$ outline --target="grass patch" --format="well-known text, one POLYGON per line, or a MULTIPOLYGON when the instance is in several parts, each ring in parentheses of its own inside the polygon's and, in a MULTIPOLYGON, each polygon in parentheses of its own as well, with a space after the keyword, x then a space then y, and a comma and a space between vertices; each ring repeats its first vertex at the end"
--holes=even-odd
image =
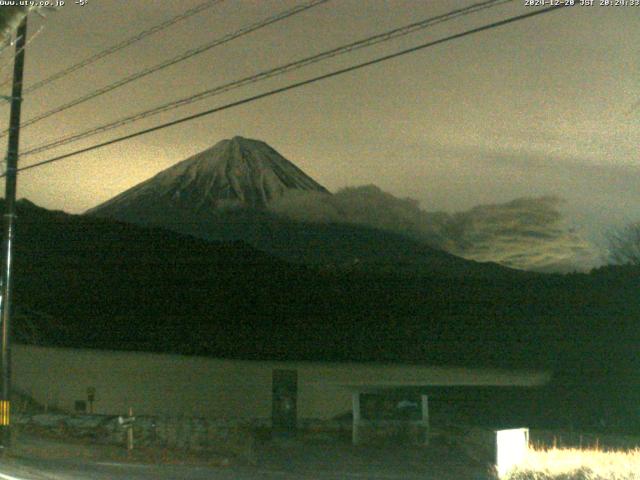
POLYGON ((527 454, 525 461, 516 469, 507 474, 506 480, 640 480, 640 449, 626 451, 604 450, 593 448, 588 449, 566 448, 531 448, 527 454))

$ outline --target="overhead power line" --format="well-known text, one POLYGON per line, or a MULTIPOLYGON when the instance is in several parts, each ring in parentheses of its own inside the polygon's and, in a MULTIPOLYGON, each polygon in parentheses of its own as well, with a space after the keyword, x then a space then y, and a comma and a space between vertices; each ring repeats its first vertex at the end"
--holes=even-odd
MULTIPOLYGON (((27 127, 44 119, 90 100, 154 73, 164 69, 240 37, 285 19, 319 5, 327 2, 330 0, 312 0, 284 11, 255 23, 249 25, 215 40, 189 50, 173 58, 124 78, 53 109, 36 116, 21 124, 21 128, 27 127)), ((6 136, 9 130, 5 130, 0 133, 0 137, 6 136)))
MULTIPOLYGON (((16 57, 44 30, 44 25, 41 25, 38 29, 26 42, 23 47, 8 58, 7 61, 0 65, 0 71, 15 63, 16 57)), ((42 18, 46 18, 45 12, 50 11, 56 11, 56 7, 29 7, 25 18, 29 18, 34 12, 42 18)), ((9 45, 13 45, 19 41, 17 37, 13 40, 11 36, 7 36, 4 41, 0 42, 0 57, 2 55, 9 45)), ((0 82, 0 87, 3 87, 12 81, 14 75, 8 74, 5 79, 0 82)), ((11 96, 0 96, 0 104, 11 101, 11 96)))
MULTIPOLYGON (((9 51, 9 47, 11 46, 13 41, 11 37, 8 36, 1 40, 0 41, 0 59, 1 59, 5 52, 9 51)), ((2 61, 2 65, 1 69, 5 68, 5 65, 9 63, 13 60, 14 56, 10 56, 6 61, 6 62, 2 61)))
POLYGON ((24 171, 63 160, 150 133, 226 110, 301 87, 380 63, 457 39, 530 18, 562 9, 564 5, 544 8, 491 23, 459 33, 383 56, 305 80, 249 97, 218 107, 207 110, 129 134, 58 156, 19 168, 18 171, 24 171))
MULTIPOLYGON (((14 60, 17 55, 18 55, 43 31, 44 25, 41 25, 38 29, 25 43, 23 47, 19 51, 15 52, 13 56, 5 63, 0 66, 0 72, 6 68, 11 64, 11 60, 14 60)), ((13 78, 13 74, 11 72, 4 80, 0 82, 0 87, 4 86, 11 82, 13 78)), ((0 100, 6 101, 10 101, 10 98, 8 96, 6 99, 0 96, 0 100)))
POLYGON ((248 85, 290 72, 321 61, 401 37, 440 23, 450 21, 461 16, 467 15, 502 4, 511 2, 515 0, 486 0, 475 4, 443 14, 416 22, 339 47, 332 49, 237 80, 173 101, 160 105, 151 109, 134 114, 109 123, 58 139, 52 142, 42 144, 22 153, 22 157, 44 152, 63 145, 71 143, 168 111, 248 85))
POLYGON ((101 51, 77 63, 25 88, 24 95, 35 91, 78 70, 83 68, 99 60, 115 53, 129 46, 142 40, 147 37, 162 31, 179 22, 187 19, 215 5, 223 2, 225 0, 208 0, 180 14, 152 27, 101 51))

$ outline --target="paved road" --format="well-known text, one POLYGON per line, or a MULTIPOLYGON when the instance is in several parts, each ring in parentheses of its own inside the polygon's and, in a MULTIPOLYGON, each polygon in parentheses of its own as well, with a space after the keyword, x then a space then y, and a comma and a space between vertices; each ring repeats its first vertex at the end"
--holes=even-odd
MULTIPOLYGON (((0 466, 0 480, 7 480, 198 480, 288 480, 292 479, 309 480, 315 479, 320 480, 361 480, 365 479, 378 480, 426 480, 433 479, 443 480, 443 477, 432 475, 426 476, 422 473, 402 474, 367 472, 305 470, 291 471, 241 467, 218 468, 179 466, 160 466, 113 464, 73 464, 62 462, 39 463, 35 462, 22 462, 0 466)), ((446 476, 458 480, 481 478, 476 476, 446 476)))
POLYGON ((0 469, 0 480, 153 480, 240 480, 276 478, 284 479, 293 477, 266 472, 261 472, 251 469, 234 467, 230 468, 212 468, 188 466, 154 465, 137 465, 110 463, 85 463, 70 461, 44 461, 21 460, 9 463, 4 463, 0 469))
POLYGON ((205 467, 195 466, 127 464, 108 462, 89 462, 79 459, 57 460, 15 459, 0 462, 0 480, 290 480, 294 479, 307 480, 419 480, 474 480, 482 478, 482 468, 470 464, 453 451, 434 449, 375 449, 349 448, 338 445, 319 445, 312 447, 271 447, 260 449, 256 466, 205 467))

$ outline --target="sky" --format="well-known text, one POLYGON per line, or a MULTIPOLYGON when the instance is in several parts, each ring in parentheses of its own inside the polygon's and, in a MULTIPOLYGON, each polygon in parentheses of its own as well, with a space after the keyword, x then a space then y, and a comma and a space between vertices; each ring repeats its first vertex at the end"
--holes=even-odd
MULTIPOLYGON (((508 202, 521 197, 559 196, 566 221, 593 241, 601 241, 603 233, 629 221, 639 220, 640 66, 640 7, 594 6, 575 6, 459 39, 363 69, 19 174, 18 194, 45 208, 81 213, 187 157, 235 135, 263 140, 330 190, 373 184, 398 198, 412 197, 426 211, 462 212, 478 205, 508 202)), ((252 33, 28 127, 21 132, 22 150, 200 91, 384 31, 475 3, 461 0, 334 0, 252 33)), ((90 0, 82 7, 69 0, 58 10, 30 16, 24 85, 29 85, 204 1, 171 2, 158 0, 90 0)), ((25 120, 133 73, 303 2, 288 0, 227 0, 25 97, 21 117, 25 120)), ((379 45, 336 58, 260 83, 189 105, 60 149, 19 159, 21 166, 333 70, 539 8, 526 6, 524 0, 517 0, 379 45)), ((0 83, 10 78, 12 53, 6 48, 0 57, 0 83)), ((10 109, 4 105, 0 114, 5 129, 10 109)))

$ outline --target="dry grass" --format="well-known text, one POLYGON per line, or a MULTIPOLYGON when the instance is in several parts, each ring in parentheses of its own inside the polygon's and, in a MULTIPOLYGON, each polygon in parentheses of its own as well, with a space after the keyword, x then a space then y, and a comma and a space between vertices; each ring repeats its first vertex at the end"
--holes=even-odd
POLYGON ((531 448, 528 453, 525 462, 514 471, 507 475, 506 480, 640 480, 640 449, 625 451, 608 451, 597 449, 584 449, 562 448, 537 449, 531 448))

